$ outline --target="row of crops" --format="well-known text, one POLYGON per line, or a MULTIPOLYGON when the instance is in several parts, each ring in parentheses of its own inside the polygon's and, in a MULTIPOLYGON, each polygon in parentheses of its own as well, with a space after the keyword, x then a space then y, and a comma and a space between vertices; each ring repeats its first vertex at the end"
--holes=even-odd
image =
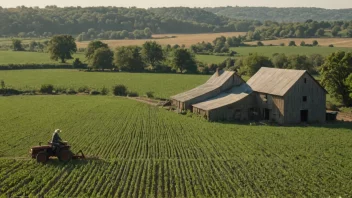
POLYGON ((209 123, 203 120, 180 115, 133 101, 111 97, 67 96, 25 96, 19 97, 0 98, 1 110, 6 116, 0 116, 0 155, 0 195, 11 196, 30 196, 75 197, 79 196, 92 197, 231 197, 237 196, 262 197, 277 196, 300 197, 319 197, 338 196, 347 197, 352 194, 352 136, 350 124, 304 127, 282 127, 254 126, 220 123, 209 123), (88 156, 96 156, 100 159, 73 162, 66 165, 54 160, 45 165, 40 165, 27 158, 28 149, 39 142, 49 140, 55 127, 63 130, 61 136, 72 144, 74 150, 82 149, 88 156))

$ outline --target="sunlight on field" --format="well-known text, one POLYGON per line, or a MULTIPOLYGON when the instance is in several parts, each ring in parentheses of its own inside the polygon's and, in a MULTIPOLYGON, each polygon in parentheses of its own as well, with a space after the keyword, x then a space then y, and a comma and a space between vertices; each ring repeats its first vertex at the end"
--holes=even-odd
MULTIPOLYGON (((217 37, 223 36, 227 37, 232 36, 244 35, 247 33, 237 32, 231 32, 227 33, 223 33, 193 34, 165 34, 153 35, 153 39, 130 40, 103 40, 103 42, 107 43, 110 47, 114 48, 119 46, 140 45, 144 44, 147 40, 148 41, 152 40, 157 42, 162 45, 166 45, 168 44, 173 45, 177 44, 181 46, 184 45, 188 47, 199 42, 205 41, 206 42, 211 42, 217 37), (162 38, 165 37, 173 37, 171 36, 175 36, 175 38, 162 38)), ((82 42, 76 42, 78 48, 86 48, 88 45, 89 41, 86 41, 82 42)))

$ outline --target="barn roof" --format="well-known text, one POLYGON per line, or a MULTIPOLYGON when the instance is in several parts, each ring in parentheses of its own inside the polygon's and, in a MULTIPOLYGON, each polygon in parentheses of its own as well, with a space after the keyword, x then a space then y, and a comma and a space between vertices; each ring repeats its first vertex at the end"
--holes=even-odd
POLYGON ((224 92, 215 97, 208 100, 207 101, 196 104, 192 106, 203 110, 211 110, 226 106, 237 102, 247 97, 252 91, 251 87, 250 87, 246 84, 242 84, 242 85, 234 87, 230 90, 226 92, 224 92))
POLYGON ((307 72, 304 70, 298 70, 282 69, 262 67, 254 76, 247 81, 247 83, 253 90, 253 91, 270 94, 280 96, 284 96, 289 89, 307 72))
POLYGON ((234 75, 235 75, 235 72, 231 71, 219 71, 219 74, 215 73, 206 83, 188 91, 176 95, 171 97, 171 99, 174 99, 183 102, 190 100, 208 93, 215 90, 223 85, 230 78, 234 75))

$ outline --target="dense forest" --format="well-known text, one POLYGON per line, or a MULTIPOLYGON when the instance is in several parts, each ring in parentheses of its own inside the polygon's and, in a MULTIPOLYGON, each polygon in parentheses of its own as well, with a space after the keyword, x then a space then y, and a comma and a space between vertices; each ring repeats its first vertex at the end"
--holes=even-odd
POLYGON ((169 9, 149 9, 151 10, 137 8, 99 7, 89 7, 85 8, 77 7, 69 7, 61 8, 54 6, 48 6, 44 8, 30 7, 21 6, 14 8, 0 8, 0 35, 7 36, 33 37, 38 36, 49 36, 62 33, 68 34, 77 35, 92 29, 99 34, 105 31, 121 31, 133 32, 136 30, 144 30, 148 28, 154 33, 200 33, 221 32, 228 31, 232 32, 237 31, 247 31, 253 28, 254 22, 248 21, 239 21, 223 17, 219 17, 212 13, 199 9, 173 8, 171 13, 169 9))
POLYGON ((219 16, 225 16, 230 18, 248 20, 270 21, 283 22, 303 22, 309 19, 317 21, 337 21, 352 20, 352 9, 333 9, 311 8, 280 8, 258 7, 218 7, 216 8, 205 8, 206 12, 207 11, 213 12, 219 16))

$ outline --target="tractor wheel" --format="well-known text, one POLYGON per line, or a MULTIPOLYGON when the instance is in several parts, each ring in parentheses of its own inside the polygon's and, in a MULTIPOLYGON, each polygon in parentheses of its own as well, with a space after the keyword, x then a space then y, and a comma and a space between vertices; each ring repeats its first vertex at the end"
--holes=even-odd
POLYGON ((39 152, 36 156, 36 161, 39 163, 46 163, 48 159, 47 153, 43 151, 41 152, 39 152))
POLYGON ((60 152, 58 156, 59 160, 63 162, 69 162, 72 158, 72 152, 69 150, 64 150, 60 151, 60 152))

